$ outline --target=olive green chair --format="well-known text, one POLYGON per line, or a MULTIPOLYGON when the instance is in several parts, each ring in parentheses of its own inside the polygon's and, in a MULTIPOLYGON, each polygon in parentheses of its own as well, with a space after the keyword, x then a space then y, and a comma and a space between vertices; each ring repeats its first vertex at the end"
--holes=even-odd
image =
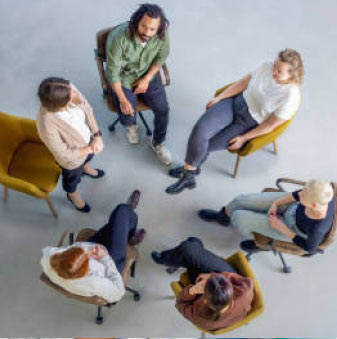
MULTIPOLYGON (((254 286, 254 297, 252 303, 252 307, 249 313, 241 320, 235 324, 231 326, 221 329, 214 331, 207 331, 196 326, 201 332, 201 338, 205 337, 206 333, 209 333, 213 335, 219 335, 224 333, 229 332, 246 324, 263 313, 265 308, 262 293, 258 285, 257 280, 243 252, 239 251, 234 254, 225 260, 236 269, 238 273, 245 277, 249 277, 253 280, 254 286)), ((171 283, 171 288, 174 293, 175 297, 177 298, 183 289, 190 284, 190 280, 187 272, 182 273, 178 282, 176 281, 171 283)))
MULTIPOLYGON (((291 119, 285 122, 270 132, 250 140, 244 145, 240 149, 231 151, 232 150, 228 150, 232 153, 236 153, 237 157, 234 171, 233 178, 236 178, 241 161, 242 157, 245 157, 262 148, 271 143, 273 143, 273 148, 275 156, 278 154, 278 150, 276 140, 287 128, 291 122, 297 111, 293 115, 291 119)), ((219 95, 221 93, 226 89, 234 83, 230 83, 216 91, 215 96, 219 95)))
POLYGON ((55 161, 53 156, 39 138, 34 120, 10 115, 0 112, 0 124, 1 128, 0 139, 0 182, 4 187, 3 199, 6 203, 8 195, 8 189, 12 189, 46 201, 54 217, 57 218, 57 214, 50 200, 49 195, 55 188, 61 171, 55 161))

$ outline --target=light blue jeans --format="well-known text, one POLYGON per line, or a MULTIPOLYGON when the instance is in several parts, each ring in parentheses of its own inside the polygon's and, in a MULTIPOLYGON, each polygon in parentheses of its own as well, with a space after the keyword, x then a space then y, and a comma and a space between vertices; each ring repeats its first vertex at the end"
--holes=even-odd
MULTIPOLYGON (((257 193, 243 195, 239 195, 226 206, 226 210, 230 215, 231 219, 231 223, 246 239, 254 239, 252 232, 256 232, 275 239, 285 241, 289 241, 289 239, 282 233, 274 229, 269 225, 267 213, 272 203, 290 193, 286 192, 263 192, 257 193)), ((299 203, 295 202, 290 204, 282 206, 278 208, 278 215, 286 226, 297 234, 306 238, 308 236, 301 232, 296 225, 296 210, 299 203)))

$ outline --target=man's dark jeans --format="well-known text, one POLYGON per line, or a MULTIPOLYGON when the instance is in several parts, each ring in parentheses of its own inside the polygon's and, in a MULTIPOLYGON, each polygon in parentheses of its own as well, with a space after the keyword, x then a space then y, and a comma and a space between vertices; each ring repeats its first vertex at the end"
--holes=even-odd
MULTIPOLYGON (((154 126, 153 139, 157 144, 161 144, 165 140, 169 118, 169 106, 167 100, 165 91, 163 86, 158 75, 149 83, 148 88, 146 92, 138 95, 141 100, 147 105, 151 108, 154 114, 154 126)), ((126 127, 130 126, 136 123, 136 116, 128 115, 122 113, 117 96, 113 92, 112 97, 113 103, 115 106, 120 119, 121 124, 126 127)), ((135 112, 136 112, 137 97, 132 90, 122 87, 124 93, 126 97, 133 107, 135 112)))

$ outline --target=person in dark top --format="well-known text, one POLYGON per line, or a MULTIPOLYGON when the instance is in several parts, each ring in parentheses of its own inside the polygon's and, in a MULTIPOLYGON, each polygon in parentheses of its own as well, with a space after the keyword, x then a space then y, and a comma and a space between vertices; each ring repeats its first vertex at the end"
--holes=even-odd
POLYGON ((245 251, 255 252, 260 250, 255 244, 252 232, 256 232, 275 239, 285 241, 291 241, 304 250, 309 253, 314 253, 317 249, 332 226, 334 217, 336 203, 333 188, 330 183, 322 180, 310 180, 301 190, 290 193, 286 192, 265 192, 253 194, 241 195, 237 197, 219 211, 204 209, 199 211, 199 217, 206 221, 215 221, 222 225, 227 226, 231 224, 244 236, 249 239, 240 243, 240 247, 245 251))

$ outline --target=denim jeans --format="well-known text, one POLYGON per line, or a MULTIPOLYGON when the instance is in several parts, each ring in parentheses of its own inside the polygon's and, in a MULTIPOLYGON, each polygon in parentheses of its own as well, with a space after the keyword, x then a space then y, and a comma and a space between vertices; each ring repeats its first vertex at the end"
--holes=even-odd
MULTIPOLYGON (((143 100, 152 110, 154 114, 154 124, 153 139, 157 144, 161 144, 165 140, 169 118, 169 106, 167 100, 166 94, 163 86, 158 75, 149 83, 148 88, 146 92, 142 94, 138 94, 139 98, 143 100)), ((136 124, 136 114, 135 116, 123 114, 121 110, 118 99, 114 91, 112 95, 112 100, 119 116, 121 124, 126 127, 136 124)), ((136 111, 137 101, 137 96, 129 88, 121 87, 127 99, 132 105, 134 110, 136 111)))
POLYGON ((242 94, 222 100, 213 106, 204 113, 194 126, 189 138, 185 160, 186 163, 198 167, 204 162, 205 162, 210 152, 212 152, 227 149, 228 143, 231 139, 248 131, 257 126, 257 122, 252 117, 248 110, 246 102, 242 94))
MULTIPOLYGON (((285 241, 289 241, 289 239, 282 233, 274 229, 269 225, 267 212, 273 202, 289 194, 288 192, 263 192, 261 193, 256 193, 243 195, 239 195, 226 206, 226 211, 230 214, 232 226, 247 239, 254 239, 252 232, 256 232, 275 239, 285 241)), ((286 226, 297 234, 306 238, 307 236, 298 229, 296 225, 296 210, 299 203, 295 202, 290 204, 281 206, 278 209, 278 215, 286 226)))

